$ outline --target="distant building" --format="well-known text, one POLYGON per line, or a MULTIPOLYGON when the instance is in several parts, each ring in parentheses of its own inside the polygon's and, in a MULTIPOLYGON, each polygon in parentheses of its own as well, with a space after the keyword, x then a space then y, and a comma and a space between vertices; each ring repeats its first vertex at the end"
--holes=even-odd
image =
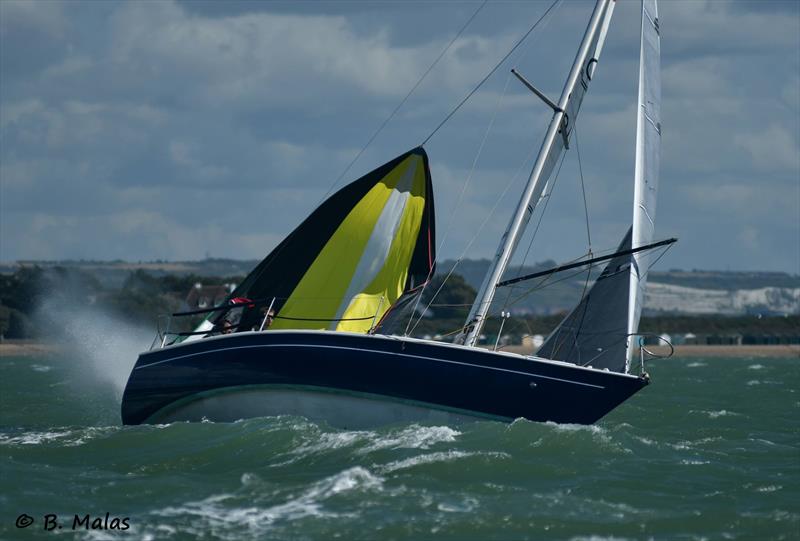
POLYGON ((189 292, 186 298, 186 305, 189 310, 196 310, 214 307, 223 303, 231 292, 235 289, 235 284, 209 285, 204 285, 198 282, 194 286, 189 292))

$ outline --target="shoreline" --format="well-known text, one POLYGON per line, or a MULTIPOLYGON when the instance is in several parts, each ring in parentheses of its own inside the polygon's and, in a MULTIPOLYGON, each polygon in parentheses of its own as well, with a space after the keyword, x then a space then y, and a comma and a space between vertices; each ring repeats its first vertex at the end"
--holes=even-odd
MULTIPOLYGON (((719 357, 732 357, 791 358, 800 359, 800 345, 680 345, 674 346, 675 352, 672 358, 719 357)), ((47 355, 60 353, 64 348, 58 344, 42 342, 31 340, 7 340, 0 343, 0 357, 47 355)), ((518 345, 505 347, 501 351, 530 355, 533 348, 518 345)), ((668 346, 648 346, 648 350, 658 355, 666 355, 669 351, 668 346)))

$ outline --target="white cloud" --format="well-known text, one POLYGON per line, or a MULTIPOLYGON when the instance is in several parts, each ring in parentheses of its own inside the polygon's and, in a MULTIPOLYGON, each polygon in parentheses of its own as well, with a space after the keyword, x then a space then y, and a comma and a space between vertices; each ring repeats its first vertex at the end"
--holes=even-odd
POLYGON ((789 170, 796 175, 800 175, 800 148, 791 133, 780 125, 773 123, 762 131, 737 133, 733 138, 736 146, 748 152, 753 162, 758 168, 766 171, 789 170))
MULTIPOLYGON (((446 43, 444 39, 415 46, 392 46, 386 27, 378 27, 369 34, 357 34, 344 16, 307 16, 267 13, 255 13, 219 18, 191 16, 171 1, 154 4, 128 3, 113 16, 112 57, 116 63, 144 72, 151 71, 157 78, 170 73, 172 83, 181 78, 184 96, 229 104, 245 101, 298 101, 319 96, 315 88, 350 89, 372 96, 396 98, 404 95, 446 43)), ((491 40, 477 36, 464 35, 454 44, 441 70, 433 75, 432 86, 462 89, 498 57, 508 45, 509 39, 501 36, 491 40)))

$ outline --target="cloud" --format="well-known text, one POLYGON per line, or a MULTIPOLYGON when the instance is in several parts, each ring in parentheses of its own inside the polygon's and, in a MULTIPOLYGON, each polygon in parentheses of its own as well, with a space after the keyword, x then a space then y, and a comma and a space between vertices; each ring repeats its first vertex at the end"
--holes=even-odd
POLYGON ((800 175, 800 148, 797 142, 789 131, 780 125, 773 123, 763 130, 753 133, 740 133, 733 136, 736 146, 748 152, 755 166, 763 170, 790 170, 800 175))
MULTIPOLYGON (((2 1, 0 13, 0 259, 78 257, 140 259, 200 258, 207 254, 260 258, 315 207, 367 140, 476 8, 472 3, 430 4, 423 19, 403 4, 267 3, 59 3, 2 1)), ((660 3, 663 45, 663 147, 658 235, 685 237, 665 263, 670 266, 796 269, 796 257, 764 256, 765 245, 798 245, 796 185, 800 110, 800 32, 795 11, 754 4, 697 1, 660 3), (757 228, 758 235, 740 233, 745 226, 757 228)), ((512 64, 554 99, 558 95, 592 5, 565 3, 426 146, 433 168, 440 232, 443 237, 452 208, 457 208, 442 256, 459 256, 527 156, 540 146, 551 111, 507 73, 512 64), (490 121, 492 128, 465 196, 457 199, 490 121)), ((568 154, 530 258, 568 259, 585 247, 584 213, 576 151, 578 145, 596 246, 614 247, 630 216, 640 13, 633 3, 619 3, 605 50, 578 122, 579 141, 568 154)), ((488 4, 337 187, 418 144, 544 10, 539 3, 488 4)), ((485 258, 493 253, 530 168, 530 160, 466 255, 485 258)))

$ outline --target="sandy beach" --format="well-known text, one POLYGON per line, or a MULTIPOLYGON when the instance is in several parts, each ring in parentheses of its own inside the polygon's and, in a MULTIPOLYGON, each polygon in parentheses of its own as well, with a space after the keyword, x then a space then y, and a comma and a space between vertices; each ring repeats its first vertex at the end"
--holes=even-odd
POLYGON ((38 356, 56 353, 60 350, 58 345, 32 341, 22 340, 7 340, 0 342, 0 357, 23 356, 38 356))

